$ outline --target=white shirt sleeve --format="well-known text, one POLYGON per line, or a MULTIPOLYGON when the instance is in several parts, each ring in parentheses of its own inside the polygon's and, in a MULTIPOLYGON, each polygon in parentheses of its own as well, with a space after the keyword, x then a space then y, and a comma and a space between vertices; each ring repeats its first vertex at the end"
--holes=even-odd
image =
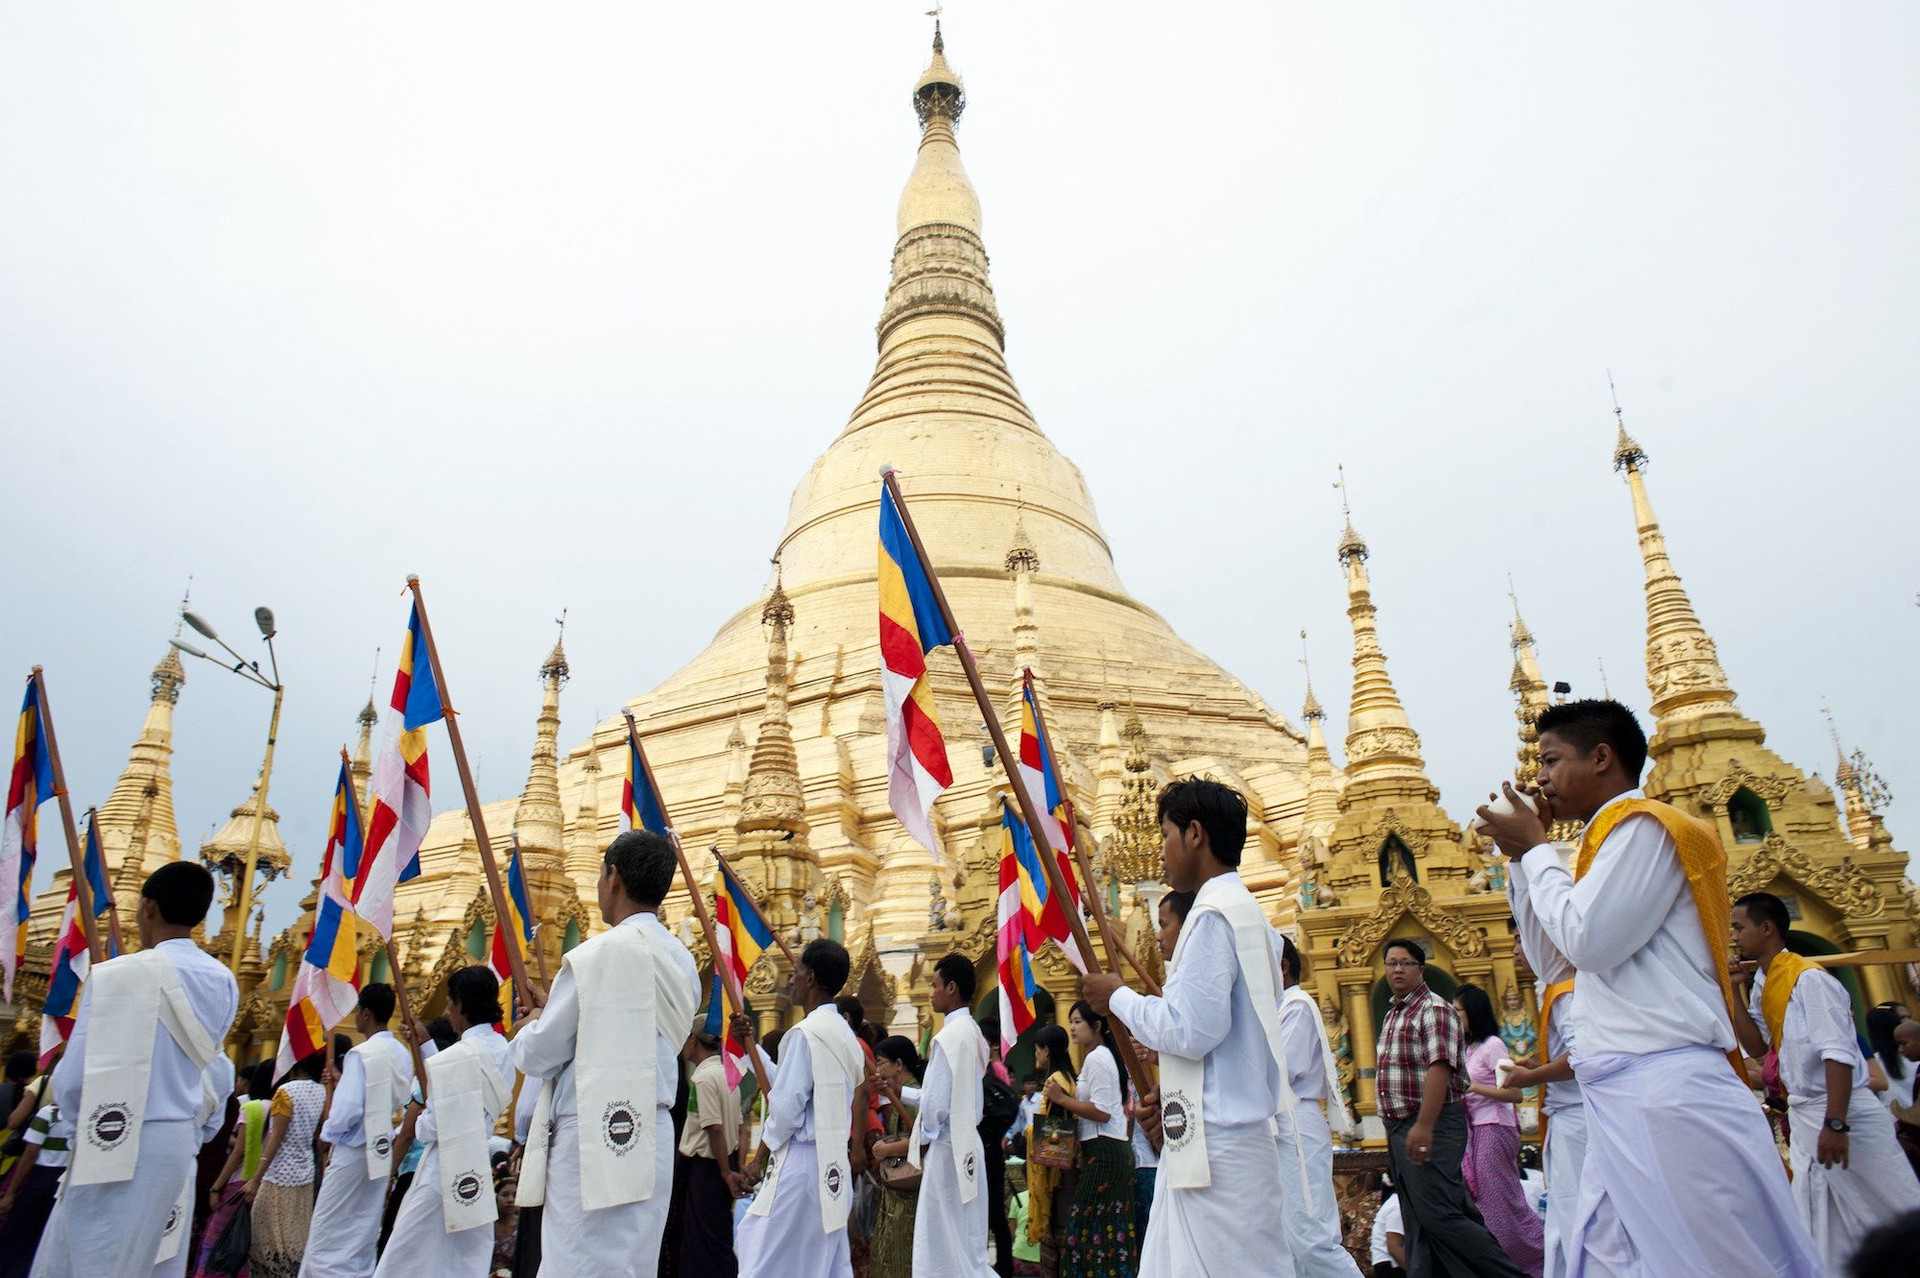
POLYGON ((1548 939, 1578 970, 1609 971, 1644 948, 1660 929, 1680 895, 1690 890, 1685 873, 1661 823, 1648 815, 1628 816, 1609 834, 1586 874, 1577 884, 1550 844, 1542 844, 1524 854, 1523 865, 1537 918, 1548 939))
POLYGON ((513 1062, 520 1071, 530 1077, 541 1079, 554 1078, 574 1061, 579 1021, 579 1004, 572 966, 563 965, 551 988, 548 999, 538 1018, 521 1024, 511 1042, 513 1062))
POLYGON ((1525 858, 1509 861, 1507 875, 1509 904, 1514 916, 1523 951, 1528 963, 1543 986, 1557 983, 1574 975, 1574 968, 1543 927, 1531 891, 1525 858))
POLYGON ((1820 1061, 1859 1066, 1861 1062, 1849 995, 1838 980, 1825 973, 1807 973, 1795 984, 1791 1001, 1800 1013, 1796 1029, 1805 1035, 1809 1050, 1817 1051, 1820 1061))
POLYGON ((203 1145, 214 1138, 224 1124, 227 1098, 233 1090, 236 1074, 234 1064, 222 1053, 214 1058, 205 1068, 211 1094, 219 1098, 211 1113, 201 1125, 199 1131, 199 1143, 203 1145))
POLYGON ((953 1072, 944 1047, 935 1039, 918 1101, 918 1109, 923 1144, 946 1138, 952 1104, 953 1072))
POLYGON ((813 1077, 810 1059, 810 1046, 806 1034, 795 1028, 787 1033, 781 1040, 782 1056, 781 1067, 768 1098, 766 1119, 761 1139, 770 1150, 780 1148, 804 1130, 812 1101, 813 1077))
POLYGON ((1321 1083, 1324 1073, 1320 1041, 1317 1031, 1319 1012, 1311 1004, 1295 1001, 1283 1001, 1279 1013, 1281 1040, 1286 1057, 1290 1088, 1298 1095, 1305 1089, 1314 1091, 1317 1099, 1324 1087, 1316 1088, 1310 1085, 1321 1083))
POLYGON ((362 1131, 365 1102, 365 1071, 361 1051, 348 1052, 341 1069, 326 1120, 319 1137, 328 1143, 337 1144, 349 1138, 359 1137, 362 1131))
POLYGON ((1112 995, 1110 1007, 1137 1040, 1158 1051, 1200 1061, 1224 1041, 1231 1027, 1232 989, 1239 970, 1231 924, 1215 909, 1191 915, 1186 925, 1192 933, 1184 937, 1179 963, 1166 980, 1163 997, 1146 996, 1123 986, 1112 995))

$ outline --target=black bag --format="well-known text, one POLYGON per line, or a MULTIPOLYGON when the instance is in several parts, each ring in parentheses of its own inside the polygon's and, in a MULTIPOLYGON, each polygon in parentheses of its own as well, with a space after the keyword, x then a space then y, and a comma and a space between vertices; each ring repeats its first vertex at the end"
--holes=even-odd
POLYGON ((205 1268, 210 1273, 236 1275, 248 1265, 251 1248, 251 1225, 250 1220, 251 1204, 243 1201, 239 1205, 209 1252, 205 1268))
POLYGON ((976 1128, 985 1146, 990 1149, 998 1149, 1007 1132, 1019 1115, 1021 1106, 1020 1098, 1008 1084, 1000 1080, 990 1069, 983 1079, 983 1095, 982 1116, 976 1128))

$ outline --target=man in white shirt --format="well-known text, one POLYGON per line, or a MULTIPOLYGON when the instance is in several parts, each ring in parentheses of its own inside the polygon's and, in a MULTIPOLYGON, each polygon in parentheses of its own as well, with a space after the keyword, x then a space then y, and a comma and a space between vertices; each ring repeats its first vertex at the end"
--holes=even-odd
MULTIPOLYGON (((781 1038, 778 1068, 754 1045, 772 1082, 760 1144, 744 1175, 757 1192, 736 1232, 736 1251, 742 1278, 845 1278, 851 1271, 847 1226, 854 1177, 865 1167, 863 1123, 867 1112, 864 1051, 832 1001, 850 975, 850 958, 842 945, 822 937, 807 944, 791 978, 790 1001, 806 1015, 781 1038)), ((744 1042, 753 1032, 745 1017, 735 1015, 735 1032, 744 1042)))
POLYGON ((1173 890, 1198 892, 1179 939, 1162 997, 1145 997, 1105 972, 1083 978, 1083 994, 1096 1011, 1115 1015, 1138 1040, 1160 1053, 1161 1087, 1142 1099, 1137 1116, 1158 1124, 1165 1135, 1140 1270, 1141 1278, 1234 1278, 1253 1273, 1289 1278, 1295 1272, 1286 1238, 1283 1189, 1272 1120, 1290 1101, 1277 1016, 1282 984, 1266 920, 1236 872, 1248 829, 1246 801, 1235 790, 1209 779, 1185 779, 1165 786, 1158 800, 1167 883, 1173 890))
POLYGON ((470 966, 454 972, 448 981, 446 1018, 459 1038, 453 1045, 427 1057, 426 1101, 415 1122, 414 1140, 425 1150, 397 1216, 374 1278, 425 1278, 426 1274, 462 1278, 484 1274, 492 1249, 496 1208, 486 1143, 500 1115, 511 1103, 514 1075, 509 1042, 493 1028, 501 1018, 498 977, 486 966, 470 966))
MULTIPOLYGON (((1851 999, 1837 978, 1785 948, 1790 919, 1785 902, 1770 893, 1756 892, 1737 899, 1731 913, 1733 937, 1742 959, 1754 964, 1750 1001, 1735 1008, 1734 1026, 1744 1052, 1759 1060, 1773 1047, 1790 1107, 1792 1197, 1831 1274, 1841 1273, 1866 1235, 1879 1225, 1920 1206, 1920 1182, 1913 1177, 1886 1112, 1868 1088, 1866 1067, 1857 1042, 1851 999)), ((1740 966, 1736 979, 1748 980, 1748 968, 1740 966)))
POLYGON ((1377 1211, 1371 1229, 1369 1243, 1369 1256, 1372 1278, 1405 1278, 1406 1255, 1402 1209, 1398 1193, 1389 1193, 1377 1211))
POLYGON ((559 1275, 656 1273, 673 1182, 672 1110, 687 1027, 701 996, 699 972, 690 952, 660 923, 657 909, 674 880, 679 857, 669 838, 641 829, 620 834, 605 851, 597 889, 599 909, 609 928, 568 953, 549 994, 525 1014, 513 1043, 513 1059, 529 1080, 546 1080, 542 1103, 550 1108, 551 1137, 536 1112, 529 1138, 530 1158, 543 1151, 547 1160, 541 1243, 542 1266, 559 1275))
POLYGON ((301 1278, 369 1278, 377 1262, 377 1240, 392 1166, 393 1110, 407 1100, 414 1076, 410 1051, 387 1029, 397 1001, 391 985, 372 982, 360 990, 354 1017, 355 1026, 364 1043, 347 1054, 329 1102, 319 1138, 333 1147, 313 1210, 309 1241, 300 1269, 301 1278), (369 1092, 385 1098, 386 1112, 368 1112, 369 1092), (369 1068, 385 1072, 369 1089, 369 1068))
POLYGON ((916 1278, 986 1278, 993 1274, 989 1245, 988 1200, 982 1144, 977 1128, 983 1100, 983 1079, 989 1057, 988 1047, 969 1011, 976 983, 973 962, 955 952, 936 962, 931 987, 932 1008, 946 1019, 932 1044, 909 1148, 910 1161, 924 1168, 913 1228, 912 1271, 916 1278))
POLYGON ((1824 1272, 1811 1239, 1796 1213, 1766 1120, 1726 1055, 1735 1046, 1724 959, 1727 901, 1724 852, 1712 830, 1675 809, 1646 799, 1636 786, 1646 758, 1645 736, 1630 711, 1616 702, 1592 700, 1554 705, 1539 718, 1541 808, 1537 814, 1508 786, 1511 813, 1477 810, 1501 850, 1516 861, 1544 933, 1579 973, 1572 997, 1581 1035, 1573 1062, 1588 1109, 1588 1144, 1574 1238, 1573 1275, 1767 1274, 1782 1278, 1814 1278, 1824 1272), (1548 821, 1586 821, 1582 845, 1570 873, 1547 838, 1548 821))
POLYGON ((679 1261, 678 1274, 706 1278, 733 1278, 737 1271, 734 1243, 733 1205, 745 1190, 734 1164, 742 1127, 739 1087, 728 1085, 720 1038, 708 1031, 705 1017, 695 1019, 681 1057, 692 1067, 688 1112, 677 1153, 675 1177, 684 1180, 684 1209, 676 1251, 679 1261))
POLYGON ((237 1012, 238 989, 229 969, 195 945, 190 933, 206 916, 215 890, 211 874, 199 864, 183 861, 161 866, 143 884, 137 924, 142 950, 96 966, 86 984, 73 1033, 50 1082, 53 1101, 75 1122, 71 1164, 61 1198, 51 1215, 32 1269, 34 1278, 85 1278, 147 1274, 176 1278, 186 1271, 186 1235, 198 1150, 218 1129, 234 1074, 220 1047, 237 1012), (144 1050, 149 1054, 141 1109, 114 1091, 115 1067, 144 1050), (95 1181, 84 1172, 88 1158, 108 1158, 123 1149, 130 1133, 138 1142, 133 1165, 95 1181), (113 990, 134 980, 157 980, 159 993, 140 1007, 123 1007, 113 990), (152 1024, 151 1041, 136 1044, 128 1038, 141 1024, 152 1024), (89 1042, 101 1038, 99 1068, 89 1068, 89 1042), (175 1023, 179 993, 189 1007, 190 1023, 175 1023), (116 1008, 95 1025, 94 1006, 105 1001, 116 1008))
POLYGON ((1332 1178, 1332 1128, 1323 1101, 1346 1132, 1352 1129, 1335 1075, 1329 1076, 1327 1066, 1331 1058, 1320 1013, 1311 996, 1300 987, 1301 957, 1291 938, 1275 933, 1282 947, 1281 970, 1286 989, 1279 1008, 1281 1037, 1287 1053, 1288 1080, 1295 1098, 1294 1109, 1276 1114, 1276 1133, 1281 1174, 1288 1205, 1285 1217, 1288 1244, 1297 1272, 1305 1278, 1352 1278, 1357 1264, 1343 1246, 1340 1213, 1332 1178))

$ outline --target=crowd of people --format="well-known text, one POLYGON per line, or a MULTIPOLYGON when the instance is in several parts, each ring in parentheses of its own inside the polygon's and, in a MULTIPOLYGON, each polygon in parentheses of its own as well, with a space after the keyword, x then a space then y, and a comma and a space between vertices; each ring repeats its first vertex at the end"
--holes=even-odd
POLYGON ((893 1278, 1445 1275, 1771 1275, 1864 1278, 1911 1272, 1920 1226, 1920 1027, 1895 1004, 1872 1009, 1863 1041, 1844 985, 1787 947, 1788 906, 1765 892, 1727 901, 1724 858, 1710 829, 1639 792, 1646 739, 1623 706, 1589 700, 1543 714, 1538 788, 1478 812, 1508 862, 1517 954, 1542 986, 1540 1059, 1510 1060, 1487 992, 1468 983, 1442 998, 1419 940, 1395 936, 1381 950, 1389 998, 1377 1038, 1373 1102, 1390 1163, 1365 1265, 1350 1252, 1333 1174, 1334 1145, 1361 1136, 1296 946, 1273 927, 1237 873, 1249 818, 1240 794, 1210 779, 1176 780, 1158 797, 1167 890, 1156 906, 1167 981, 1154 995, 1093 971, 1064 1019, 1028 1035, 1033 1069, 1016 1080, 1002 1058, 999 1025, 976 1021, 976 964, 957 952, 933 964, 929 994, 940 1028, 917 1043, 866 1019, 841 944, 809 941, 790 974, 794 1024, 760 1038, 743 1010, 723 1026, 699 1010, 706 985, 692 955, 658 917, 679 865, 670 840, 633 830, 606 848, 597 892, 606 929, 568 952, 550 988, 528 987, 508 1010, 492 969, 468 966, 447 978, 444 1017, 422 1026, 382 983, 361 987, 350 1037, 289 1066, 268 1061, 236 1074, 220 1049, 237 1009, 233 977, 191 940, 214 896, 208 871, 186 862, 161 867, 142 887, 138 951, 95 968, 64 1056, 42 1073, 31 1056, 8 1062, 9 1139, 0 1171, 0 1278, 195 1273, 324 1278, 620 1274, 667 1278, 893 1278), (1544 1133, 1544 1176, 1527 1168, 1519 1106, 1534 1095, 1544 1133), (1558 821, 1585 823, 1574 849, 1548 839, 1558 821))

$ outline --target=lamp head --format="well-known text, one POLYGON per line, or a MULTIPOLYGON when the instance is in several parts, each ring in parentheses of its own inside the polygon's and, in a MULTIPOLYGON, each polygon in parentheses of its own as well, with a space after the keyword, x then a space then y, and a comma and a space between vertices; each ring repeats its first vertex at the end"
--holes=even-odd
POLYGON ((274 614, 270 608, 263 606, 258 606, 253 613, 257 625, 263 637, 270 639, 276 635, 274 614))
POLYGON ((194 612, 182 609, 181 618, 197 632, 210 639, 218 641, 218 635, 208 622, 194 612))
POLYGON ((177 638, 169 640, 172 647, 188 655, 206 659, 209 655, 202 650, 177 638))

